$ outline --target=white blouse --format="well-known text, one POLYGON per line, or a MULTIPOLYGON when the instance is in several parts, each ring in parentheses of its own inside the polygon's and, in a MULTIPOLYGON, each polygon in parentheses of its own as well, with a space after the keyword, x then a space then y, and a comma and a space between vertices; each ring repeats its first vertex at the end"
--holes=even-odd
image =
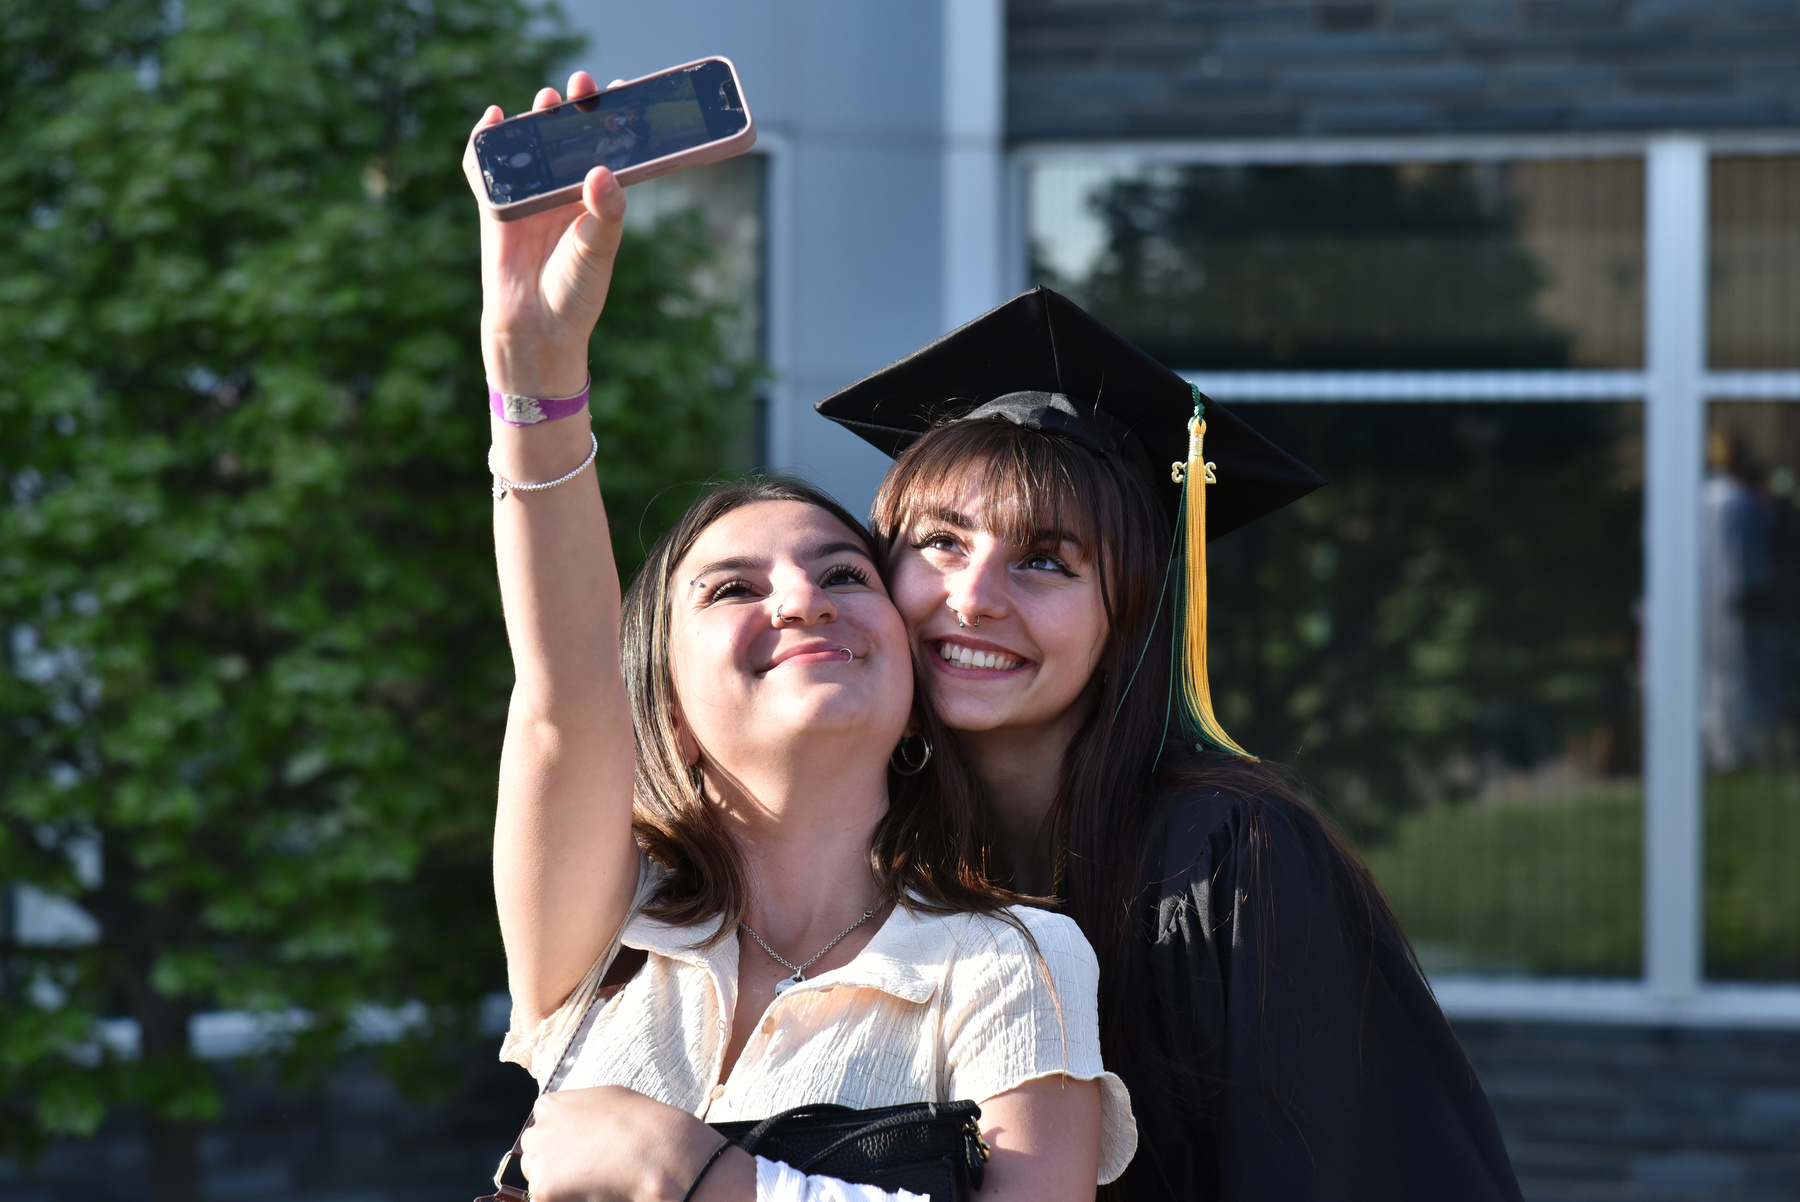
POLYGON ((1098 965, 1093 951, 1071 918, 1027 907, 1010 909, 1037 943, 1037 954, 1018 930, 992 915, 927 915, 898 906, 852 962, 791 987, 771 1003, 726 1079, 720 1077, 736 1002, 738 939, 703 945, 716 928, 673 927, 639 913, 661 878, 651 866, 642 873, 632 915, 613 944, 560 1008, 531 1031, 509 1030, 500 1057, 525 1066, 546 1090, 619 1084, 714 1122, 761 1118, 799 1105, 825 1103, 871 1108, 930 1101, 982 1100, 1044 1076, 1061 1075, 1102 1083, 1102 1127, 1098 1184, 1118 1178, 1136 1150, 1136 1131, 1127 1090, 1101 1062, 1097 1010, 1098 965), (627 985, 598 1007, 591 1004, 620 944, 649 952, 645 965, 627 985))

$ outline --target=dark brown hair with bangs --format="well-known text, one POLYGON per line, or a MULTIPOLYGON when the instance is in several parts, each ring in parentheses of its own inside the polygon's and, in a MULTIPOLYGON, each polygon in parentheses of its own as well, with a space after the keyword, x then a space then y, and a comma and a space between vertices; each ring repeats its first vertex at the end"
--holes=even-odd
MULTIPOLYGON (((883 564, 918 521, 956 510, 971 481, 980 489, 982 512, 963 515, 995 536, 1026 547, 1063 532, 1074 538, 1089 561, 1097 565, 1109 636, 1092 682, 1090 714, 1067 750, 1061 784, 1045 831, 1063 868, 1061 886, 1068 912, 1081 925, 1101 960, 1103 1026, 1123 1008, 1105 1005, 1110 985, 1126 978, 1108 958, 1122 954, 1129 941, 1129 903, 1136 890, 1145 813, 1151 804, 1151 780, 1165 728, 1171 622, 1158 608, 1171 534, 1168 518, 1134 468, 1119 456, 1099 453, 1066 435, 1030 430, 1004 420, 977 420, 939 426, 905 450, 888 474, 872 508, 873 535, 883 564)), ((987 830, 985 799, 967 752, 948 729, 935 758, 945 764, 958 808, 967 806, 987 830)), ((985 838, 983 866, 1003 879, 1011 873, 985 838)), ((920 674, 920 691, 929 689, 929 675, 920 674)))
MULTIPOLYGON (((884 562, 864 526, 825 493, 801 482, 757 476, 707 493, 656 544, 623 598, 621 651, 637 742, 633 829, 640 846, 669 872, 662 888, 645 908, 652 916, 675 925, 695 925, 723 915, 718 937, 734 934, 749 902, 742 859, 681 754, 674 718, 677 699, 670 668, 670 626, 673 578, 681 562, 705 530, 725 515, 751 504, 786 500, 816 507, 842 524, 868 551, 874 565, 884 562)), ((993 913, 1015 900, 975 868, 981 858, 968 792, 949 787, 950 766, 936 755, 922 772, 908 776, 889 770, 889 809, 875 831, 867 854, 883 902, 904 901, 913 908, 935 913, 993 913)), ((930 706, 914 695, 914 724, 937 747, 949 739, 930 706)))

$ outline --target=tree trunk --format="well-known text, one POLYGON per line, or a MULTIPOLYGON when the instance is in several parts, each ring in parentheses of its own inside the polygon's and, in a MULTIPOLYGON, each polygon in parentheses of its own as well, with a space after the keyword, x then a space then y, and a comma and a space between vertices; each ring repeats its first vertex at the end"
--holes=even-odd
MULTIPOLYGON (((151 1113, 146 1116, 146 1133, 149 1146, 153 1202, 203 1202, 204 1178, 200 1147, 201 1125, 193 1121, 158 1117, 154 1112, 159 1100, 153 1096, 150 1100, 151 1113)), ((165 1076, 164 1085, 182 1089, 184 1077, 199 1067, 193 1059, 190 1043, 191 1006, 157 993, 145 974, 140 983, 137 1012, 141 1034, 141 1052, 147 1068, 154 1065, 165 1076)))
POLYGON ((204 1185, 200 1151, 201 1128, 198 1124, 150 1117, 146 1125, 149 1146, 153 1202, 202 1202, 204 1185))

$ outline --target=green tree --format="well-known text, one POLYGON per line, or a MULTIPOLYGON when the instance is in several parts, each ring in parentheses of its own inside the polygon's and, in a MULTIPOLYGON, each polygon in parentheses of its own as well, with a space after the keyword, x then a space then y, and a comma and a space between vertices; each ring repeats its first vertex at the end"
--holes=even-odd
MULTIPOLYGON (((551 13, 519 0, 16 0, 0 25, 0 207, 14 226, 0 244, 0 604, 9 657, 0 678, 0 875, 80 907, 99 934, 72 947, 6 945, 0 983, 0 1150, 28 1152, 51 1134, 90 1132, 113 1106, 145 1108, 158 1198, 199 1196, 198 1128, 219 1106, 212 1081, 190 1046, 190 1018, 212 1007, 310 1015, 285 1050, 295 1063, 319 1065, 355 1042, 359 1006, 409 1006, 418 1020, 393 1055, 467 1032, 479 997, 503 981, 486 871, 492 782, 510 675, 491 562, 475 213, 458 165, 469 127, 489 100, 520 108, 575 47, 551 13), (130 1056, 98 1035, 102 1018, 135 1019, 142 1051, 130 1056), (81 849, 98 847, 102 871, 77 872, 81 849)), ((627 565, 681 496, 659 491, 724 467, 754 374, 721 355, 717 312, 685 284, 701 252, 692 226, 629 241, 592 357, 601 465, 627 565)))

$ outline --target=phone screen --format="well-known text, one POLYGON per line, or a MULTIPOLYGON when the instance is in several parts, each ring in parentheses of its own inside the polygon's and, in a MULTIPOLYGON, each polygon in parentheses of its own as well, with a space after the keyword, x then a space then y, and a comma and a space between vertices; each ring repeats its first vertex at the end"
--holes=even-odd
POLYGON ((748 119, 728 64, 711 59, 677 71, 563 103, 486 129, 475 136, 474 146, 492 204, 521 201, 581 182, 593 167, 602 165, 617 171, 735 135, 743 130, 748 119))

